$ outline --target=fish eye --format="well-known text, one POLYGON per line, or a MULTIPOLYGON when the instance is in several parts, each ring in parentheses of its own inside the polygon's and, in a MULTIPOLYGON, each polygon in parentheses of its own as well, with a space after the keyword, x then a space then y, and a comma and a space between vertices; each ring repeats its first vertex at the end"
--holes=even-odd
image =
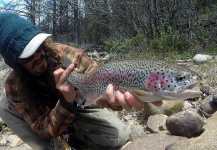
POLYGON ((177 82, 178 81, 182 81, 186 79, 186 75, 184 73, 180 73, 182 74, 178 74, 176 77, 177 82))

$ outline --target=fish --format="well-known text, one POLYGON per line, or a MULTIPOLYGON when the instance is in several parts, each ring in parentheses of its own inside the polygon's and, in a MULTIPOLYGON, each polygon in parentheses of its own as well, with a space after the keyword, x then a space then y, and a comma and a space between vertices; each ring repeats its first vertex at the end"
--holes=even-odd
MULTIPOLYGON (((200 90, 193 89, 197 84, 201 82, 201 77, 195 72, 186 67, 180 65, 159 60, 146 60, 142 59, 138 60, 128 60, 118 61, 107 63, 101 66, 92 73, 86 74, 82 74, 75 71, 71 72, 67 79, 67 81, 74 85, 78 89, 79 93, 77 97, 81 97, 76 100, 79 106, 82 102, 84 106, 88 106, 96 102, 101 99, 106 99, 105 91, 108 85, 111 84, 114 86, 114 91, 118 90, 122 92, 128 91, 140 101, 143 102, 152 102, 164 100, 183 100, 191 98, 200 97, 202 93, 200 90)), ((71 62, 67 58, 64 62, 64 66, 67 67, 71 62)))

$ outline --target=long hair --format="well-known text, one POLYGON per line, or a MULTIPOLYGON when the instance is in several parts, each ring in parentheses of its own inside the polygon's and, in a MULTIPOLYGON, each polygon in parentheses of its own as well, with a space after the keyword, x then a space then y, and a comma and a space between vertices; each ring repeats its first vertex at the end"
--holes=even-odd
POLYGON ((56 97, 58 99, 61 95, 61 94, 56 88, 55 79, 54 81, 53 73, 57 68, 61 67, 61 59, 58 53, 58 51, 55 47, 53 42, 51 38, 47 38, 42 44, 43 44, 44 51, 48 66, 44 74, 39 77, 36 77, 32 75, 25 70, 21 65, 16 65, 18 66, 14 69, 16 74, 16 81, 17 89, 19 93, 28 103, 32 108, 36 108, 39 107, 45 103, 48 99, 56 97), (44 83, 45 85, 42 91, 40 84, 39 86, 38 80, 44 83))

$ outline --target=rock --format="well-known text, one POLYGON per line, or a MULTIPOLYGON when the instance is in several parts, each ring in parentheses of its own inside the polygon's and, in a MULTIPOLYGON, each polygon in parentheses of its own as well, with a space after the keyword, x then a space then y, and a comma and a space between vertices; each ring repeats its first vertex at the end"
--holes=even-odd
POLYGON ((133 116, 129 114, 123 117, 124 121, 126 121, 129 126, 133 126, 135 124, 135 120, 133 116))
POLYGON ((23 144, 23 141, 19 138, 15 138, 17 139, 14 139, 12 143, 11 142, 10 147, 17 147, 23 144))
POLYGON ((124 118, 125 122, 126 121, 134 119, 133 118, 133 116, 131 115, 128 115, 124 116, 124 118))
POLYGON ((166 147, 166 150, 216 150, 217 146, 217 131, 216 124, 217 116, 217 112, 213 114, 212 117, 208 118, 206 123, 203 128, 204 128, 204 132, 198 137, 193 138, 177 142, 170 145, 166 147))
POLYGON ((213 97, 214 96, 210 95, 207 97, 202 101, 201 108, 204 112, 208 114, 212 114, 217 111, 217 104, 214 100, 213 102, 213 97))
POLYGON ((202 63, 207 62, 207 61, 212 59, 214 57, 210 55, 201 54, 197 54, 193 57, 193 61, 196 63, 202 63))
POLYGON ((11 71, 12 69, 6 65, 2 59, 1 55, 0 57, 0 78, 1 76, 0 85, 0 98, 5 95, 4 84, 6 79, 8 75, 11 71))
POLYGON ((98 62, 103 61, 107 62, 110 58, 110 54, 109 54, 106 52, 99 52, 95 50, 92 52, 87 52, 87 55, 92 59, 98 62))
POLYGON ((167 116, 163 114, 158 114, 156 115, 150 116, 148 119, 147 125, 147 129, 152 133, 158 133, 164 130, 166 130, 166 120, 168 116, 167 116))
POLYGON ((145 136, 144 128, 140 125, 132 125, 131 127, 130 125, 131 133, 129 137, 129 141, 136 140, 134 139, 140 138, 145 136))
POLYGON ((170 101, 166 100, 161 102, 163 102, 163 104, 159 107, 160 106, 156 106, 151 103, 144 103, 144 112, 147 118, 148 117, 152 115, 159 114, 164 114, 168 116, 169 116, 182 110, 182 109, 184 105, 184 101, 182 100, 178 100, 170 101))
POLYGON ((202 117, 197 113, 193 111, 183 111, 172 115, 167 118, 166 123, 167 130, 173 135, 184 136, 189 137, 198 136, 203 130, 202 128, 204 124, 204 121, 202 117))
POLYGON ((0 148, 6 145, 7 143, 8 142, 4 139, 3 138, 0 142, 0 148))
POLYGON ((165 149, 166 146, 175 142, 187 139, 185 137, 181 137, 169 135, 163 134, 148 134, 141 138, 135 140, 125 146, 122 147, 121 150, 161 150, 165 149))
POLYGON ((205 84, 201 86, 200 90, 207 95, 209 95, 213 94, 213 90, 214 91, 212 87, 211 87, 207 84, 205 84))
POLYGON ((184 105, 183 110, 186 110, 193 109, 193 105, 188 101, 184 101, 184 105))
POLYGON ((213 100, 216 104, 217 102, 217 89, 214 89, 213 96, 213 100))
POLYGON ((15 141, 19 141, 20 138, 16 135, 12 134, 13 135, 9 135, 8 138, 7 138, 10 143, 13 143, 15 141))

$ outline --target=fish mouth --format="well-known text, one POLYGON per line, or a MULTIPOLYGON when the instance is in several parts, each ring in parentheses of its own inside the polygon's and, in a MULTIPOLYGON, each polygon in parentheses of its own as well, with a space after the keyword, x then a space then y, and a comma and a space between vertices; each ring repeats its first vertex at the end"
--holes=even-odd
POLYGON ((197 86, 196 85, 200 83, 200 81, 195 81, 197 82, 194 82, 186 86, 182 89, 178 90, 177 93, 191 93, 189 92, 197 94, 202 94, 202 93, 200 90, 192 89, 197 86))

